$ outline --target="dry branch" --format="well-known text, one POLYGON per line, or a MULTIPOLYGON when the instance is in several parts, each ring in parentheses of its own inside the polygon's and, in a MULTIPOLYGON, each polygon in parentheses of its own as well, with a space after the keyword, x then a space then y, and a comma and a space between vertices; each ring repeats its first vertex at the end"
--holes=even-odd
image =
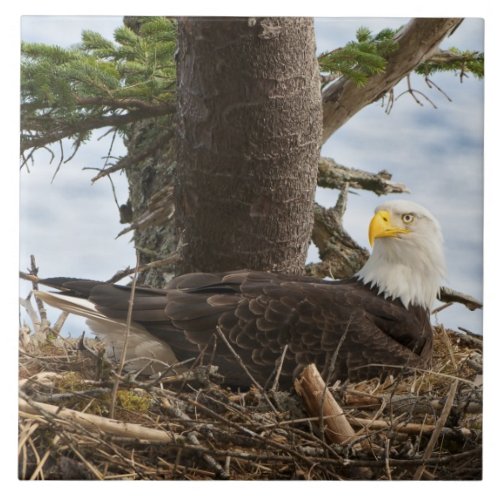
POLYGON ((477 309, 481 309, 483 306, 481 302, 473 297, 447 287, 441 287, 439 294, 439 300, 446 303, 460 303, 467 307, 469 310, 473 311, 477 309))
POLYGON ((349 419, 350 423, 357 427, 361 427, 366 432, 373 430, 390 430, 395 432, 399 432, 407 434, 419 434, 423 433, 425 434, 433 432, 435 429, 435 425, 415 423, 394 423, 383 420, 375 420, 366 418, 354 417, 349 419))
POLYGON ((181 436, 177 436, 172 433, 146 427, 142 425, 120 421, 57 406, 45 403, 36 402, 20 397, 19 400, 19 410, 25 416, 40 416, 45 419, 50 418, 54 418, 68 425, 79 425, 93 432, 101 432, 111 436, 117 436, 153 442, 170 443, 182 440, 181 436))
POLYGON ((306 269, 309 274, 319 277, 328 277, 336 279, 346 278, 350 277, 361 268, 364 263, 368 258, 369 254, 367 250, 356 243, 342 226, 342 215, 336 206, 328 209, 316 204, 314 211, 314 225, 312 235, 312 240, 318 248, 321 262, 310 266, 306 269))
POLYGON ((132 224, 121 231, 117 237, 122 235, 132 230, 139 229, 143 229, 156 224, 165 224, 165 222, 171 220, 173 216, 175 208, 173 194, 174 189, 172 185, 167 185, 154 192, 148 200, 148 205, 147 210, 138 217, 133 220, 132 224))
POLYGON ((120 381, 125 365, 127 357, 127 351, 132 321, 132 312, 134 304, 139 264, 139 257, 137 254, 136 259, 136 264, 131 287, 130 296, 128 302, 128 307, 126 321, 126 328, 123 342, 121 355, 118 368, 113 386, 110 408, 110 415, 112 419, 114 416, 118 390, 120 385, 120 381))
POLYGON ((394 193, 408 193, 409 189, 403 184, 399 183, 395 183, 391 181, 392 176, 389 172, 382 170, 376 174, 358 169, 347 167, 337 163, 334 159, 324 157, 320 159, 318 170, 318 186, 326 188, 337 189, 341 190, 347 182, 350 188, 357 189, 362 189, 371 191, 378 195, 394 193))
MULTIPOLYGON (((436 424, 436 427, 433 432, 425 450, 423 458, 425 460, 431 457, 435 446, 448 417, 450 413, 458 386, 458 380, 455 380, 450 387, 446 403, 440 416, 436 424)), ((415 480, 420 480, 425 470, 425 465, 421 465, 417 470, 413 478, 415 480)))
POLYGON ((356 434, 350 424, 344 412, 331 393, 327 389, 324 381, 314 364, 309 364, 302 372, 298 378, 294 381, 294 387, 296 391, 302 399, 308 413, 312 417, 316 417, 324 424, 325 432, 325 437, 331 442, 345 445, 352 441, 356 434))
POLYGON ((140 152, 135 154, 129 153, 125 156, 119 159, 116 163, 109 167, 101 170, 98 174, 91 179, 91 182, 94 183, 98 180, 115 172, 126 169, 127 167, 131 167, 151 156, 155 155, 160 151, 165 149, 173 135, 173 129, 169 129, 163 133, 159 133, 155 140, 149 145, 140 150, 140 152))

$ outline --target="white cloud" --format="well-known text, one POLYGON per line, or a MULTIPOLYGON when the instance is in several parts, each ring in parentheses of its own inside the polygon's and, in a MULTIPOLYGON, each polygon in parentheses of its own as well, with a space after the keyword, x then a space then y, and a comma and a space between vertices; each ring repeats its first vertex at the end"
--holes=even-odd
POLYGON ((83 30, 89 30, 98 32, 109 39, 113 39, 113 34, 115 29, 122 24, 123 16, 77 16, 73 15, 63 16, 36 16, 24 15, 21 19, 22 40, 32 42, 40 42, 57 45, 64 47, 68 47, 81 42, 81 34, 83 30))

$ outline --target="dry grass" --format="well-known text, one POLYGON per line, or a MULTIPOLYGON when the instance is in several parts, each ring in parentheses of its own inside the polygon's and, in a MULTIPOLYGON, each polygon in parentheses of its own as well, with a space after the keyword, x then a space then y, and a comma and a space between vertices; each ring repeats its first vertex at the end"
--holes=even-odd
POLYGON ((33 333, 24 328, 21 333, 20 376, 21 395, 19 430, 19 479, 409 479, 481 479, 482 469, 482 341, 478 338, 436 328, 433 370, 416 372, 410 377, 335 386, 330 389, 360 437, 348 446, 328 444, 322 437, 315 419, 305 414, 301 401, 295 393, 269 391, 265 397, 255 389, 245 393, 236 393, 224 388, 214 371, 199 370, 183 380, 168 373, 154 380, 126 378, 121 380, 114 410, 115 420, 109 419, 114 377, 111 367, 104 365, 97 341, 85 340, 85 349, 77 339, 62 340, 45 328, 33 333))

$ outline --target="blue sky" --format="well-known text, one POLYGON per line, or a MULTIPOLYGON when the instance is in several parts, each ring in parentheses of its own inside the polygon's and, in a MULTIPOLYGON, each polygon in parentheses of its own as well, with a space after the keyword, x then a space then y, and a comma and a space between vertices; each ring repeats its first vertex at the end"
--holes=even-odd
MULTIPOLYGON (((439 75, 432 79, 452 98, 451 103, 437 91, 428 89, 422 79, 413 77, 414 86, 428 95, 438 105, 437 110, 427 103, 421 108, 406 94, 397 101, 390 115, 377 103, 363 109, 336 133, 324 146, 322 153, 345 165, 375 172, 385 169, 392 173, 394 181, 406 184, 412 192, 406 198, 425 204, 442 223, 448 267, 447 285, 481 299, 483 263, 483 82, 472 77, 461 83, 454 75, 439 75)), ((30 171, 21 171, 20 238, 20 268, 25 269, 29 263, 29 254, 35 254, 43 276, 69 276, 107 279, 117 270, 134 264, 134 252, 128 236, 114 239, 121 229, 109 182, 104 179, 91 186, 92 171, 82 171, 82 167, 101 167, 109 138, 98 142, 94 140, 82 149, 70 163, 63 165, 54 182, 49 183, 57 162, 50 166, 48 154, 40 153, 30 171)), ((30 16, 22 18, 22 39, 66 46, 79 42, 81 29, 92 29, 110 38, 121 17, 40 17, 30 16)), ((334 49, 353 39, 358 26, 367 26, 375 32, 385 27, 396 28, 405 23, 407 18, 316 18, 318 52, 334 49)), ((359 243, 367 247, 367 225, 375 206, 391 196, 381 198, 366 192, 350 195, 345 221, 346 228, 359 243)), ((483 22, 479 19, 468 19, 444 45, 483 51, 483 22)), ((438 315, 437 320, 452 328, 460 326, 482 333, 482 312, 470 312, 460 305, 454 305, 438 315)), ((127 185, 123 176, 116 175, 114 179, 120 204, 127 200, 127 185)), ((337 192, 320 189, 316 198, 324 205, 331 206, 336 202, 337 192)), ((73 320, 68 322, 69 331, 78 334, 84 326, 73 320)), ((403 82, 396 90, 396 95, 406 87, 403 82)), ((117 147, 115 155, 125 153, 117 147)))

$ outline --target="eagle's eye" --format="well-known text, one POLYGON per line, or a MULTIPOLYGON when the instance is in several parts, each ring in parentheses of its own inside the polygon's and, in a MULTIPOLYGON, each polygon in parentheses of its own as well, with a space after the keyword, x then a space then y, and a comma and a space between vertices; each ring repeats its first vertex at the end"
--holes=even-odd
POLYGON ((415 217, 414 214, 410 213, 406 213, 402 215, 402 221, 406 224, 410 224, 414 221, 415 217))

